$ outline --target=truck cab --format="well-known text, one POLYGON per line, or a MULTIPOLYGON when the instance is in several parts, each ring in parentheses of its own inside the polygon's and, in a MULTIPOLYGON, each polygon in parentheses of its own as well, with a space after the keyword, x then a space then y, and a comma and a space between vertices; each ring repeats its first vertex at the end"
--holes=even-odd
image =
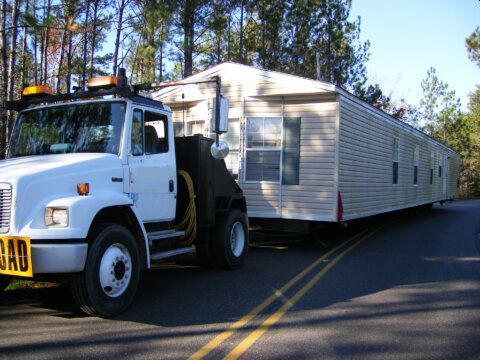
POLYGON ((0 162, 0 291, 4 289, 13 277, 24 277, 36 279, 54 278, 59 274, 65 275, 80 308, 90 315, 113 316, 125 310, 132 301, 137 289, 141 270, 150 268, 152 262, 195 251, 202 265, 211 267, 234 268, 241 264, 248 248, 248 225, 244 195, 227 171, 223 160, 214 159, 207 150, 214 140, 197 136, 175 140, 170 109, 159 102, 140 95, 123 82, 119 85, 108 76, 106 87, 94 88, 68 96, 39 93, 9 105, 20 111, 13 130, 6 158, 0 162))

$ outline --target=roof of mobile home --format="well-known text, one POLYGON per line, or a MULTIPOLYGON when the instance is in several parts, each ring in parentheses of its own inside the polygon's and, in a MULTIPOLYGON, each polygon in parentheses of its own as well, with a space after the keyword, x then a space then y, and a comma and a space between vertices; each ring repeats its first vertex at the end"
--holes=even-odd
MULTIPOLYGON (((334 84, 270 70, 261 69, 250 66, 232 62, 225 62, 183 79, 185 83, 212 78, 219 75, 223 84, 227 83, 243 85, 251 89, 251 98, 263 98, 294 95, 299 96, 304 95, 339 94, 361 105, 367 111, 382 114, 384 119, 394 123, 408 131, 416 133, 437 143, 452 151, 449 147, 425 133, 362 100, 346 90, 334 84), (274 88, 262 89, 262 84, 275 84, 274 88)), ((153 93, 154 98, 161 101, 168 98, 165 102, 169 104, 186 102, 187 103, 198 102, 212 96, 210 91, 206 91, 197 85, 192 84, 164 88, 153 93), (185 94, 185 99, 181 99, 181 94, 185 94)))

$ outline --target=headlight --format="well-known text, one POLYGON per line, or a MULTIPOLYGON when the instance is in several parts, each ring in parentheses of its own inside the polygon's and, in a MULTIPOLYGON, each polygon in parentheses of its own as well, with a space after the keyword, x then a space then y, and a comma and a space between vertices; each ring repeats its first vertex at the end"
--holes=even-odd
POLYGON ((68 226, 68 209, 66 208, 54 207, 47 207, 45 210, 45 223, 47 226, 66 227, 68 226))

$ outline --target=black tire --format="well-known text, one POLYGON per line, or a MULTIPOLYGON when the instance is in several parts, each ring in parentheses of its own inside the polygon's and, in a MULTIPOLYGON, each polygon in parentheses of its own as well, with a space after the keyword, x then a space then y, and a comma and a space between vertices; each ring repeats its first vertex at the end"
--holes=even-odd
POLYGON ((218 218, 215 227, 212 248, 213 257, 216 264, 219 268, 230 269, 238 268, 243 262, 248 250, 249 241, 248 228, 248 222, 246 214, 237 209, 231 209, 229 213, 225 216, 218 218), (237 237, 237 241, 232 241, 232 236, 237 236, 243 236, 243 240, 239 237, 237 237), (240 235, 237 232, 242 232, 244 235, 240 235))
POLYGON ((202 230, 197 233, 197 237, 195 241, 195 246, 197 258, 199 263, 202 268, 209 269, 214 269, 217 267, 215 263, 212 248, 212 235, 210 230, 202 230))
POLYGON ((11 281, 11 278, 7 278, 7 277, 0 276, 0 293, 2 293, 9 285, 11 281))
POLYGON ((119 314, 126 310, 132 303, 138 288, 140 276, 140 257, 137 243, 132 235, 125 227, 115 224, 101 224, 93 232, 93 241, 90 247, 84 271, 80 273, 74 274, 71 287, 73 296, 82 311, 92 316, 111 317, 119 314))

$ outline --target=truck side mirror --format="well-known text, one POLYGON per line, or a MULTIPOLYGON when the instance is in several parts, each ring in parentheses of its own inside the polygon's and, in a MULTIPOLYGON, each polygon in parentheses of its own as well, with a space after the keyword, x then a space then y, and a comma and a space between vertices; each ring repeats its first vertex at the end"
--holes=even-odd
POLYGON ((227 143, 225 141, 219 140, 218 143, 216 142, 213 143, 210 150, 211 151, 211 155, 216 159, 220 160, 225 158, 229 153, 229 147, 227 143))
POLYGON ((216 98, 213 98, 212 124, 212 126, 213 132, 218 133, 224 133, 228 132, 228 118, 229 106, 229 102, 227 98, 221 97, 220 100, 220 110, 219 129, 215 129, 215 124, 216 102, 216 98))

